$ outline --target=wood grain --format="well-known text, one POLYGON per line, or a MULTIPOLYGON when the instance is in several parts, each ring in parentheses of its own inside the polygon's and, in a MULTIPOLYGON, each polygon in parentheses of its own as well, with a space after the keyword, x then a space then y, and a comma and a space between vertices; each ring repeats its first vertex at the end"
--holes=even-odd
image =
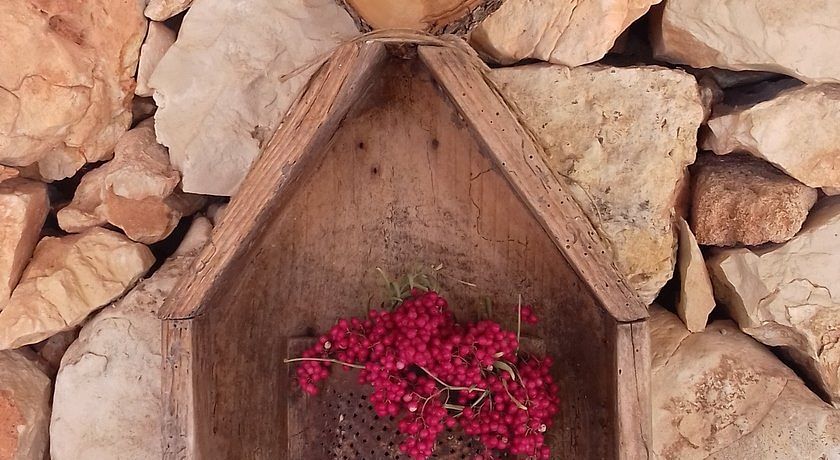
POLYGON ((647 317, 647 309, 617 269, 612 258, 590 222, 574 199, 565 191, 566 187, 551 171, 543 159, 544 155, 531 135, 519 122, 516 116, 468 56, 455 48, 424 46, 419 48, 419 55, 480 139, 485 150, 536 216, 562 252, 596 296, 602 305, 618 322, 635 321, 647 317))
POLYGON ((615 270, 588 221, 540 161, 532 139, 490 87, 482 86, 474 67, 456 70, 462 57, 420 49, 426 63, 435 61, 432 74, 420 61, 386 58, 381 44, 346 44, 316 75, 256 163, 188 277, 164 306, 164 371, 165 459, 298 459, 301 451, 290 452, 293 431, 287 409, 292 392, 285 358, 291 337, 310 336, 329 328, 338 317, 362 315, 386 300, 377 267, 393 274, 441 265, 437 280, 460 321, 492 318, 513 330, 518 295, 535 306, 542 323, 526 329, 560 363, 553 373, 561 389, 561 414, 547 438, 557 458, 641 458, 649 439, 648 360, 646 322, 619 323, 647 316, 615 270), (488 309, 485 297, 496 302, 488 309))
POLYGON ((162 383, 162 407, 163 413, 162 446, 163 460, 196 460, 199 456, 196 448, 195 429, 193 363, 193 324, 189 321, 162 321, 163 364, 162 383))
POLYGON ((373 42, 357 43, 353 42, 339 47, 327 63, 316 73, 288 118, 284 120, 253 166, 214 232, 211 240, 199 254, 189 277, 185 278, 164 305, 158 315, 163 319, 183 319, 198 315, 214 291, 224 284, 225 270, 231 263, 247 251, 282 194, 293 187, 302 170, 321 153, 323 144, 335 131, 337 125, 367 85, 386 54, 383 44, 373 42))
POLYGON ((647 459, 651 457, 652 415, 651 411, 650 388, 651 373, 650 362, 650 338, 649 325, 647 321, 617 325, 615 345, 616 351, 616 400, 615 417, 618 423, 617 458, 625 460, 647 459))
POLYGON ((435 35, 451 34, 460 35, 467 34, 488 16, 497 10, 505 0, 336 0, 351 16, 359 29, 363 32, 381 29, 411 29, 435 35))
POLYGON ((209 413, 199 432, 207 434, 206 448, 230 458, 285 458, 283 434, 288 428, 287 414, 281 410, 288 395, 283 362, 285 338, 324 332, 340 316, 359 316, 387 298, 376 266, 392 274, 413 270, 418 265, 444 265, 438 279, 461 321, 491 317, 511 329, 515 328, 515 306, 518 295, 535 304, 544 321, 526 332, 545 341, 546 350, 561 363, 554 374, 563 390, 558 429, 550 432, 550 442, 562 458, 611 458, 614 454, 616 426, 613 417, 615 361, 611 338, 614 321, 600 307, 548 235, 473 138, 471 132, 419 62, 394 59, 382 71, 375 85, 346 116, 325 155, 301 174, 300 186, 277 202, 247 252, 232 264, 222 284, 209 300, 213 307, 198 318, 203 325, 195 346, 203 352, 194 361, 198 412, 209 413), (484 296, 497 302, 489 312, 484 306, 484 296))

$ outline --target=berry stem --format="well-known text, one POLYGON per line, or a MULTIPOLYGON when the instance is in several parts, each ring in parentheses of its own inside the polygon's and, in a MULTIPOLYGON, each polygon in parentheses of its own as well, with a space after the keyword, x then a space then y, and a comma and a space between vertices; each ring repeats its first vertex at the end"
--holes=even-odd
POLYGON ((517 322, 517 333, 516 335, 517 347, 516 351, 518 355, 518 352, 520 342, 521 332, 521 322, 522 300, 521 292, 518 296, 517 322))
POLYGON ((316 361, 333 363, 342 365, 353 368, 360 369, 365 369, 365 366, 341 361, 335 359, 323 358, 292 358, 290 359, 284 359, 284 363, 298 362, 303 361, 316 361))
POLYGON ((417 366, 426 373, 446 389, 453 391, 465 391, 469 392, 478 391, 488 391, 482 388, 470 387, 463 387, 453 386, 446 383, 441 380, 427 369, 422 366, 417 366))

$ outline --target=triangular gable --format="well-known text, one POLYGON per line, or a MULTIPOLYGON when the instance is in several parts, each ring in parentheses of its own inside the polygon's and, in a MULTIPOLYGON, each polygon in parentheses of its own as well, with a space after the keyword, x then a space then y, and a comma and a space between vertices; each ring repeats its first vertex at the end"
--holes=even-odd
MULTIPOLYGON (((183 280, 159 313, 162 319, 188 319, 201 314, 236 260, 244 254, 259 234, 274 207, 293 191, 301 172, 328 149, 323 148, 349 109, 368 85, 387 54, 384 44, 375 41, 349 43, 339 47, 312 79, 307 88, 253 166, 208 244, 200 253, 189 276, 183 280)), ((497 91, 485 80, 483 72, 472 57, 456 47, 423 45, 418 48, 420 57, 470 126, 491 159, 581 278, 588 286, 606 313, 619 322, 630 322, 647 318, 646 309, 618 271, 609 253, 586 216, 545 164, 538 145, 497 91)))

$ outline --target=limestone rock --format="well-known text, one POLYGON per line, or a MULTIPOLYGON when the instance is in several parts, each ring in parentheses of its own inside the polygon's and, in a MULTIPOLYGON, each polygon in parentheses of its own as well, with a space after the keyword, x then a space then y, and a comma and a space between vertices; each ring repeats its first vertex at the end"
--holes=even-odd
POLYGON ((128 128, 131 121, 130 105, 139 48, 146 30, 146 21, 142 14, 145 0, 72 0, 62 1, 40 0, 10 0, 0 2, 0 74, 0 163, 13 166, 25 166, 37 163, 42 177, 51 181, 72 176, 84 163, 108 159, 119 136, 128 128))
POLYGON ((487 18, 471 35, 471 44, 497 62, 507 65, 528 58, 532 58, 573 67, 597 61, 611 49, 616 40, 628 26, 647 12, 651 5, 658 3, 662 0, 506 0, 498 10, 487 18))
POLYGON ((153 95, 153 88, 148 86, 148 81, 160 61, 166 52, 175 41, 177 33, 162 23, 153 21, 149 23, 147 35, 140 49, 139 61, 137 75, 137 85, 135 89, 135 95, 147 97, 153 95))
POLYGON ((834 197, 815 209, 798 235, 783 245, 759 250, 737 249, 722 251, 707 261, 715 288, 715 294, 728 309, 743 331, 769 346, 782 347, 826 394, 835 405, 840 406, 840 275, 840 197, 834 197))
POLYGON ((677 313, 690 332, 701 332, 705 329, 709 315, 716 305, 712 286, 703 255, 693 234, 687 222, 683 218, 678 218, 679 241, 678 262, 680 281, 680 293, 677 305, 677 313))
POLYGON ((654 352, 652 364, 653 458, 672 460, 785 459, 835 459, 840 455, 840 413, 815 396, 796 375, 763 346, 742 333, 729 321, 717 321, 709 325, 704 333, 689 334, 675 315, 654 307, 651 318, 651 348, 654 352))
POLYGON ((50 377, 55 377, 60 365, 61 360, 65 352, 78 336, 80 327, 75 328, 56 334, 36 344, 32 345, 33 350, 37 353, 38 359, 50 377))
POLYGON ((155 314, 180 277, 189 269, 193 257, 209 236, 211 226, 206 218, 197 218, 179 249, 154 275, 143 281, 121 300, 101 311, 84 326, 78 338, 65 353, 56 381, 51 427, 51 455, 53 460, 92 458, 138 460, 161 458, 161 322, 155 314))
POLYGON ((833 196, 840 195, 840 188, 830 187, 826 187, 822 188, 822 190, 826 195, 833 196))
POLYGON ((193 0, 148 0, 148 4, 145 9, 144 14, 150 19, 154 21, 164 21, 180 13, 189 8, 193 0))
POLYGON ((231 0, 223 2, 201 2, 193 6, 184 20, 177 40, 160 62, 150 81, 159 107, 155 115, 158 140, 169 148, 172 162, 182 174, 184 192, 231 196, 251 164, 322 59, 339 43, 359 34, 350 16, 333 0, 290 0, 279 3, 273 0, 231 0))
POLYGON ((49 210, 49 201, 45 184, 23 179, 14 179, 0 183, 0 311, 4 307, 10 296, 31 256, 40 235, 41 230, 49 210))
POLYGON ((771 162, 796 179, 811 187, 840 187, 840 95, 840 85, 807 85, 784 90, 770 100, 712 118, 708 123, 710 133, 704 140, 704 147, 718 154, 724 154, 734 151, 745 151, 771 162))
POLYGON ((818 192, 787 176, 765 162, 746 155, 732 155, 722 156, 702 155, 693 168, 694 178, 692 198, 692 228, 700 244, 717 246, 758 245, 768 242, 781 243, 790 239, 798 232, 817 199, 818 192))
POLYGON ((134 97, 132 104, 132 124, 135 125, 147 119, 153 115, 157 108, 152 97, 134 97))
POLYGON ((482 20, 497 9, 505 0, 350 0, 337 0, 347 10, 362 31, 382 29, 406 29, 417 30, 434 35, 449 34, 462 35, 470 31, 482 20))
POLYGON ((76 232, 109 223, 121 228, 131 240, 149 244, 162 240, 170 234, 184 214, 193 212, 202 204, 202 198, 186 196, 176 189, 180 179, 179 173, 170 165, 167 149, 156 142, 153 120, 146 120, 120 138, 115 150, 115 159, 83 176, 72 203, 58 212, 58 220, 62 229, 69 232, 76 232))
POLYGON ((651 38, 656 58, 670 62, 685 64, 700 68, 717 67, 733 70, 758 70, 786 74, 807 82, 840 82, 840 59, 834 51, 834 46, 840 39, 840 3, 830 1, 793 5, 785 0, 723 0, 710 7, 709 3, 701 0, 668 0, 656 21, 651 26, 651 38))
POLYGON ((537 135, 547 154, 547 161, 558 176, 567 178, 572 184, 568 189, 580 204, 602 236, 610 243, 618 265, 644 301, 650 303, 673 273, 677 241, 673 225, 674 209, 681 182, 685 179, 687 165, 693 163, 696 152, 696 134, 704 115, 697 84, 693 77, 683 72, 654 66, 617 68, 596 65, 573 68, 541 64, 493 70, 490 75, 505 96, 523 112, 524 122, 537 135))
POLYGON ((84 321, 88 315, 121 295, 135 283, 154 264, 154 256, 146 246, 131 241, 121 234, 99 228, 93 228, 82 233, 59 238, 47 237, 40 241, 29 264, 5 309, 0 314, 0 349, 16 348, 25 345, 39 342, 57 333, 70 329, 84 321))
POLYGON ((17 169, 0 165, 0 182, 1 182, 18 177, 20 173, 17 169))
POLYGON ((41 460, 47 454, 50 412, 51 381, 37 366, 19 351, 13 350, 0 351, 0 459, 9 460, 41 460))

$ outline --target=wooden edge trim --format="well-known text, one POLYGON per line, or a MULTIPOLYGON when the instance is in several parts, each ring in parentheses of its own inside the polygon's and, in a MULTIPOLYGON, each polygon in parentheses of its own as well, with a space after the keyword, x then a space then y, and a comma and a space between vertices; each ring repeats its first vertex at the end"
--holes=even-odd
POLYGON ((196 441, 194 382, 192 359, 193 347, 193 322, 173 320, 161 322, 162 344, 162 442, 162 459, 167 460, 195 460, 199 458, 196 441))
POLYGON ((225 271, 248 250, 269 218, 274 208, 313 159, 323 152, 323 146, 333 134, 351 106, 368 86, 374 73, 387 55, 384 45, 377 42, 352 42, 339 47, 314 76, 251 168, 241 187, 231 201, 221 221, 214 231, 209 242, 197 256, 188 275, 182 279, 158 314, 161 319, 185 319, 199 315, 219 287, 217 281, 224 279, 225 271))
POLYGON ((581 278, 590 288, 602 306, 617 322, 631 322, 648 317, 647 309, 616 267, 611 255, 581 208, 546 164, 540 147, 531 133, 524 127, 492 83, 485 78, 485 73, 463 51, 450 47, 419 46, 419 55, 470 126, 487 153, 581 278))
POLYGON ((616 458, 622 460, 651 459, 652 413, 650 394, 650 385, 651 377, 649 324, 647 320, 631 323, 617 324, 616 337, 615 414, 617 422, 616 458))
MULTIPOLYGON (((435 35, 452 34, 462 36, 467 34, 480 24, 486 18, 500 8, 505 0, 463 0, 460 4, 452 6, 449 10, 443 11, 438 14, 444 13, 444 17, 427 16, 422 22, 426 25, 419 31, 435 35)), ((371 24, 357 11, 353 4, 357 0, 335 0, 339 5, 349 14, 358 29, 363 33, 367 33, 377 29, 384 30, 371 24)))

